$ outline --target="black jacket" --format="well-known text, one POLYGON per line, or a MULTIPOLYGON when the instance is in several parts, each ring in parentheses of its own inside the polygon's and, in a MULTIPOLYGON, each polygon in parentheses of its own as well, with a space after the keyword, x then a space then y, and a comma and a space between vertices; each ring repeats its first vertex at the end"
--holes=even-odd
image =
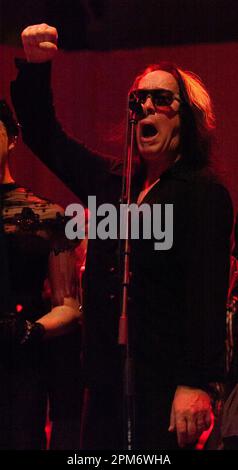
MULTIPOLYGON (((162 175, 160 180, 147 195, 143 203, 172 203, 174 207, 174 243, 170 251, 154 251, 153 240, 133 240, 132 245, 132 277, 130 310, 133 326, 133 342, 138 378, 151 387, 152 383, 184 384, 204 387, 208 382, 222 380, 224 370, 226 298, 229 266, 229 240, 232 227, 232 206, 228 192, 209 171, 194 169, 180 161, 162 175)), ((12 85, 12 98, 22 130, 24 141, 41 160, 87 204, 87 195, 97 195, 97 204, 110 203, 118 205, 121 189, 121 162, 110 157, 104 157, 87 149, 80 143, 66 135, 55 118, 50 87, 50 64, 19 64, 20 71, 17 79, 12 85)), ((118 240, 97 240, 89 240, 85 284, 85 358, 88 380, 92 385, 113 383, 117 375, 121 360, 120 349, 117 344, 120 301, 118 250, 118 240)), ((133 186, 135 199, 140 190, 140 179, 135 172, 133 186)))

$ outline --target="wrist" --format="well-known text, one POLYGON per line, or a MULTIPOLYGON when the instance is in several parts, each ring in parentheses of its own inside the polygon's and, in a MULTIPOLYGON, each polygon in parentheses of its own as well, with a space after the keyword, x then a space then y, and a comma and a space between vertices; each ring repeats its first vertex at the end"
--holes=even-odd
POLYGON ((33 323, 27 320, 26 320, 23 334, 20 340, 20 344, 23 345, 35 343, 40 343, 45 335, 45 328, 41 323, 37 322, 33 323))

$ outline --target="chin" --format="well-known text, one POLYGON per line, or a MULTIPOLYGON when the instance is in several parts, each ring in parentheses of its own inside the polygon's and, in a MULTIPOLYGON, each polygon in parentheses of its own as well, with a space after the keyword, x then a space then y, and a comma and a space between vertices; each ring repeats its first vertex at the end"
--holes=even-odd
POLYGON ((153 144, 144 144, 138 145, 138 148, 140 155, 144 156, 143 155, 147 156, 151 155, 152 157, 158 155, 161 151, 161 146, 155 143, 153 144))
POLYGON ((147 148, 145 149, 139 150, 139 153, 142 159, 147 160, 155 160, 160 158, 160 150, 156 149, 147 148))

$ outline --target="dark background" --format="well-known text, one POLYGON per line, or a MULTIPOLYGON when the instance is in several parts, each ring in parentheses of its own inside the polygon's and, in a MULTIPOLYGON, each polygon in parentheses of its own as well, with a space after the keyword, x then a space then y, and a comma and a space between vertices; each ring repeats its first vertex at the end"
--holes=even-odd
MULTIPOLYGON (((14 57, 22 54, 20 35, 23 28, 33 23, 46 22, 58 27, 60 52, 55 61, 53 69, 53 85, 57 114, 67 131, 83 140, 90 146, 103 151, 121 155, 124 150, 124 129, 123 124, 126 112, 126 100, 127 92, 134 78, 147 64, 164 60, 172 60, 183 68, 191 70, 202 77, 212 97, 217 118, 215 158, 223 173, 237 208, 238 204, 238 87, 237 83, 238 69, 238 0, 232 0, 47 0, 23 1, 0 0, 0 95, 9 99, 9 83, 16 75, 14 57)), ((64 205, 77 200, 31 153, 21 142, 12 158, 12 166, 14 174, 18 181, 30 187, 40 195, 46 196, 64 205)))
POLYGON ((44 22, 55 25, 58 29, 60 34, 60 46, 67 50, 79 49, 102 50, 128 48, 138 48, 138 47, 195 43, 200 42, 221 42, 238 40, 238 0, 32 0, 0 0, 1 23, 0 42, 6 44, 19 45, 19 32, 29 24, 44 22))

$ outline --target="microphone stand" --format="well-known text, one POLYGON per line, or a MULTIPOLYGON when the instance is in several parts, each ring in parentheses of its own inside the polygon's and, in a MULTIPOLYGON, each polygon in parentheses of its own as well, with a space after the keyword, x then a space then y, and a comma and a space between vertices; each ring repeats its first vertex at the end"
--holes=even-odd
POLYGON ((125 445, 126 449, 130 450, 134 448, 135 438, 135 409, 134 386, 134 371, 132 355, 131 334, 131 323, 129 323, 128 301, 128 297, 130 282, 130 255, 131 251, 130 234, 130 214, 128 209, 131 202, 131 187, 133 155, 134 149, 135 129, 138 119, 138 108, 137 104, 133 105, 129 96, 128 104, 126 148, 123 172, 123 181, 121 202, 126 205, 125 236, 125 240, 123 254, 123 266, 122 289, 122 306, 119 324, 118 344, 123 345, 125 351, 124 374, 124 413, 125 445))

